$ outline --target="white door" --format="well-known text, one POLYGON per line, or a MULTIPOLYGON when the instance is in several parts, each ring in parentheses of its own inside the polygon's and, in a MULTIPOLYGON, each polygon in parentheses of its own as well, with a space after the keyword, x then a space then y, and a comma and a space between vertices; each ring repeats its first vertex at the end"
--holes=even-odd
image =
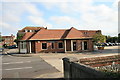
POLYGON ((20 53, 27 53, 27 49, 26 42, 20 42, 20 53))

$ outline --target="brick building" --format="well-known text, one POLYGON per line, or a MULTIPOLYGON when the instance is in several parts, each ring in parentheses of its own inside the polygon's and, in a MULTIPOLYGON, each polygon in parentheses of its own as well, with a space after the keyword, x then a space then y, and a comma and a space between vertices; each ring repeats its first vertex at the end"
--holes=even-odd
MULTIPOLYGON (((95 35, 97 33, 101 33, 101 31, 99 30, 78 30, 73 27, 72 27, 69 29, 49 29, 41 27, 38 27, 40 28, 35 31, 29 31, 29 33, 27 29, 26 33, 23 29, 24 33, 23 38, 19 39, 19 44, 18 42, 19 48, 19 52, 22 53, 34 53, 47 52, 45 53, 50 52, 76 52, 89 51, 93 51, 93 43, 92 39, 93 35, 95 35)), ((18 32, 19 33, 21 30, 18 31, 18 32)))
POLYGON ((6 44, 7 46, 11 46, 15 44, 14 41, 15 37, 12 33, 10 36, 2 36, 3 42, 2 40, 2 45, 6 44))

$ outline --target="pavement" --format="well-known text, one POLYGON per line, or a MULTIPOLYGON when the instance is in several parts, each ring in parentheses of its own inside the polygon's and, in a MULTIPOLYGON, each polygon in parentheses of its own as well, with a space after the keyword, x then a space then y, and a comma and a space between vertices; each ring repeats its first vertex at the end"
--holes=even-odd
POLYGON ((7 55, 3 55, 2 58, 2 78, 37 78, 35 77, 41 75, 45 74, 48 74, 49 72, 49 74, 57 72, 59 72, 57 69, 49 64, 41 58, 39 57, 18 57, 7 55))
MULTIPOLYGON (((33 57, 37 56, 38 58, 38 56, 44 60, 49 64, 56 68, 56 69, 60 71, 61 72, 51 73, 53 74, 49 73, 37 76, 35 77, 38 78, 63 78, 63 63, 62 58, 67 57, 72 57, 70 56, 74 57, 79 58, 77 59, 92 57, 98 57, 105 56, 118 55, 118 52, 120 49, 118 46, 106 46, 104 50, 100 50, 94 49, 96 50, 92 52, 88 52, 76 53, 44 53, 30 54, 24 54, 24 57, 26 55, 35 56, 33 57)), ((20 57, 22 55, 20 54, 16 54, 13 56, 17 56, 16 55, 20 57)), ((8 51, 11 52, 13 51, 8 51)))

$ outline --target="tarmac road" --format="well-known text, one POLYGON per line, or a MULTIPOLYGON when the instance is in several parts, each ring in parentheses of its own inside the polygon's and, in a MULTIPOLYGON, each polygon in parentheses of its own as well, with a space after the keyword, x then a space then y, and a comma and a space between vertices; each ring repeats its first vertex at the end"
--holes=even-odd
POLYGON ((2 78, 35 78, 36 76, 48 73, 60 72, 58 70, 43 60, 42 58, 38 57, 18 57, 7 55, 3 55, 2 58, 2 78))

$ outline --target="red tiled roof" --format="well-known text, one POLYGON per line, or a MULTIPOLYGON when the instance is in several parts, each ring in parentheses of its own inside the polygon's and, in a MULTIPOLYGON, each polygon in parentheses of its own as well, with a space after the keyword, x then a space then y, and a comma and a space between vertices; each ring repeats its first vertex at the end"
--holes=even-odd
POLYGON ((47 40, 60 39, 74 39, 87 38, 91 38, 87 36, 83 34, 83 33, 76 29, 72 27, 71 29, 61 30, 52 30, 46 29, 42 29, 39 31, 33 36, 28 40, 47 40))
POLYGON ((98 32, 102 33, 101 32, 101 30, 78 30, 81 32, 86 36, 88 37, 92 37, 98 32), (87 32, 87 34, 84 33, 87 32))
POLYGON ((63 39, 65 36, 67 31, 65 30, 51 30, 45 29, 41 29, 41 30, 37 32, 34 36, 29 39, 32 40, 42 40, 55 39, 63 39))
POLYGON ((66 39, 79 38, 88 37, 86 36, 81 32, 73 27, 72 27, 66 37, 66 39))
POLYGON ((2 38, 12 38, 16 36, 14 36, 2 36, 2 38))
POLYGON ((25 33, 25 34, 21 40, 48 40, 63 39, 77 39, 88 38, 92 38, 93 35, 96 34, 97 29, 96 31, 94 30, 95 31, 91 30, 93 32, 91 33, 90 31, 86 30, 78 30, 73 27, 69 29, 56 30, 55 28, 55 30, 47 29, 43 28, 39 30, 39 31, 35 33, 33 32, 29 32, 25 33), (82 32, 87 31, 88 33, 89 34, 85 34, 82 32))
POLYGON ((28 30, 37 30, 45 28, 43 27, 26 27, 21 30, 18 30, 18 32, 22 32, 27 29, 28 30))
POLYGON ((2 38, 12 38, 14 36, 2 36, 2 38))
POLYGON ((29 32, 25 33, 21 40, 27 40, 35 33, 33 32, 29 32))

